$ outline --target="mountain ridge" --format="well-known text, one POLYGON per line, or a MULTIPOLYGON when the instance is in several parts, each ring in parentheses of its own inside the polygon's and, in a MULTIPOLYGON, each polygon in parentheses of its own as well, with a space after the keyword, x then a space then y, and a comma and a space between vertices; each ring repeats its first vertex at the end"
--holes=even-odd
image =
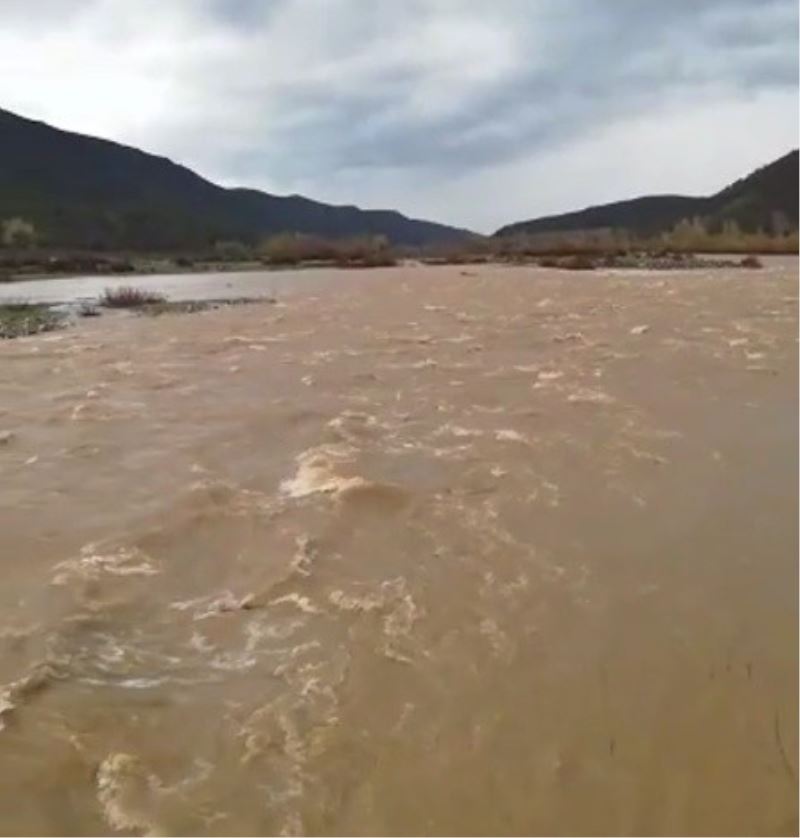
POLYGON ((405 216, 394 210, 362 209, 354 205, 331 205, 298 195, 281 196, 246 187, 223 188, 182 164, 128 145, 62 129, 0 109, 0 218, 19 217, 32 222, 47 245, 99 249, 171 249, 206 246, 227 238, 251 244, 266 236, 290 231, 334 238, 381 235, 398 245, 420 245, 461 240, 472 235, 471 231, 405 216))
POLYGON ((548 215, 504 225, 494 233, 495 238, 526 234, 581 232, 600 229, 618 229, 642 235, 650 235, 666 232, 685 219, 700 218, 711 232, 721 229, 726 222, 734 222, 743 230, 750 232, 784 225, 789 229, 798 229, 798 149, 793 150, 708 196, 687 196, 676 194, 647 195, 625 200, 590 206, 577 211, 548 215))

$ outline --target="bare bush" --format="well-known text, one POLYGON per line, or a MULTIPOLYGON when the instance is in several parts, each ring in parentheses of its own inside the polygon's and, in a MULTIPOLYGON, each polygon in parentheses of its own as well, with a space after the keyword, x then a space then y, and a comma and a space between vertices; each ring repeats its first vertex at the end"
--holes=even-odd
POLYGON ((646 252, 657 256, 668 252, 672 254, 711 253, 798 253, 798 231, 775 235, 764 232, 743 232, 734 221, 728 221, 717 231, 709 231, 701 219, 683 219, 673 230, 657 235, 635 235, 622 230, 601 229, 595 230, 549 233, 521 234, 494 240, 493 257, 504 261, 523 262, 534 259, 540 262, 542 258, 557 259, 564 256, 580 254, 617 257, 634 252, 646 252))
POLYGON ((582 254, 572 254, 553 259, 546 259, 540 260, 539 264, 545 267, 552 267, 569 270, 594 270, 597 266, 597 259, 588 254, 582 254))
POLYGON ((133 308, 166 302, 166 298, 163 294, 134 287, 125 286, 116 288, 106 288, 99 300, 100 305, 113 308, 133 308))
POLYGON ((262 243, 258 252, 265 263, 277 266, 291 266, 316 263, 333 264, 344 267, 373 267, 396 265, 396 256, 390 247, 387 238, 380 236, 332 240, 310 235, 285 233, 271 237, 262 243))
POLYGON ((763 267, 763 264, 759 258, 753 255, 749 255, 740 260, 740 266, 745 268, 758 269, 763 267))

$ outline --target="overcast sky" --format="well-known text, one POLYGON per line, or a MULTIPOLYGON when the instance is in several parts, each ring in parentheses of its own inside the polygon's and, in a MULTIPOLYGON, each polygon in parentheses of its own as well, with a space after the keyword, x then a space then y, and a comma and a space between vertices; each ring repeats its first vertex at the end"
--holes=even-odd
POLYGON ((798 0, 381 0, 0 0, 0 107, 66 128, 123 142, 172 158, 225 185, 247 185, 282 194, 297 192, 325 201, 401 210, 407 214, 488 231, 508 222, 649 192, 709 193, 798 145, 798 0))

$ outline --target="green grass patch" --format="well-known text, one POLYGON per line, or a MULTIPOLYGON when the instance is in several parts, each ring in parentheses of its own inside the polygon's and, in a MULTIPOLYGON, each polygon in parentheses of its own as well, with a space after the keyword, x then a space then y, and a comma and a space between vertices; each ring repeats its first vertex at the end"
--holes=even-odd
POLYGON ((64 319, 63 315, 53 311, 49 306, 40 304, 16 303, 0 304, 0 339, 6 339, 38 334, 58 329, 63 325, 64 319))

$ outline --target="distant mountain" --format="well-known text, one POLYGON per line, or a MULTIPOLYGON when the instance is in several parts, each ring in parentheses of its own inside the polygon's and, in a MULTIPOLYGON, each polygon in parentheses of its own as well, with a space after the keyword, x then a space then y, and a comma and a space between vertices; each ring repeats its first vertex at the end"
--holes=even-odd
POLYGON ((634 234, 649 235, 670 230, 683 219, 701 218, 710 233, 719 230, 726 221, 735 221, 743 231, 752 232, 759 230, 776 231, 785 228, 796 230, 798 226, 798 151, 795 150, 709 197, 690 197, 675 195, 655 195, 590 207, 584 210, 519 222, 502 227, 494 235, 503 237, 523 234, 572 232, 602 229, 624 229, 634 234))
POLYGON ((295 195, 283 197, 249 189, 227 189, 211 183, 185 167, 168 160, 116 143, 65 131, 0 110, 0 220, 18 216, 32 223, 49 246, 121 249, 163 249, 202 247, 224 239, 252 243, 267 235, 283 232, 301 232, 334 238, 367 235, 384 235, 395 244, 418 245, 459 240, 471 235, 468 231, 410 218, 393 211, 363 210, 353 206, 333 206, 295 195))

